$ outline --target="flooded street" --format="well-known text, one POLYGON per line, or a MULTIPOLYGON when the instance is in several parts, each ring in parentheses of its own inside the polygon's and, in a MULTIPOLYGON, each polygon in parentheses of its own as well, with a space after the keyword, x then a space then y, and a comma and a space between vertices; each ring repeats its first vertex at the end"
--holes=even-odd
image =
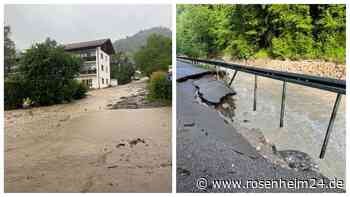
POLYGON ((134 94, 145 89, 146 83, 142 80, 126 85, 98 90, 90 91, 87 98, 67 104, 36 108, 25 110, 19 110, 5 111, 5 192, 171 192, 171 107, 161 107, 142 109, 127 109, 109 110, 108 105, 119 101, 123 98, 134 94))
POLYGON ((336 118, 333 131, 330 138, 325 157, 324 159, 318 159, 336 96, 337 94, 316 89, 288 83, 287 85, 285 114, 284 123, 284 128, 279 128, 282 87, 282 82, 262 77, 258 77, 257 103, 257 111, 253 112, 253 98, 254 76, 252 75, 239 72, 234 81, 231 87, 238 93, 234 97, 236 104, 235 115, 233 124, 238 128, 240 127, 250 129, 237 129, 242 132, 254 129, 262 133, 269 142, 276 145, 277 150, 296 150, 304 152, 311 156, 318 163, 321 173, 331 179, 335 178, 345 180, 345 138, 345 115, 346 97, 343 96, 336 118))

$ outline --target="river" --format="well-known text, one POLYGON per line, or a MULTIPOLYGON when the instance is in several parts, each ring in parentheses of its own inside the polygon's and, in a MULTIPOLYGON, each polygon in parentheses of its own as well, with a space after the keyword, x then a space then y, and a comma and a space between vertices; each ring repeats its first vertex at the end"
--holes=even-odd
MULTIPOLYGON (((253 112, 253 98, 254 76, 249 74, 239 72, 231 86, 238 93, 235 97, 236 102, 236 106, 234 122, 251 129, 259 129, 270 142, 276 145, 278 150, 285 150, 289 149, 298 150, 307 153, 318 163, 321 173, 331 179, 335 178, 345 180, 345 172, 346 160, 345 161, 346 148, 345 141, 346 137, 345 133, 346 129, 345 121, 346 113, 346 96, 343 96, 338 111, 333 130, 324 159, 318 159, 336 96, 337 94, 321 90, 288 83, 286 94, 286 103, 284 124, 284 128, 279 128, 282 87, 282 82, 268 78, 258 77, 257 106, 257 110, 253 112)), ((230 71, 230 76, 232 76, 233 71, 230 71)))

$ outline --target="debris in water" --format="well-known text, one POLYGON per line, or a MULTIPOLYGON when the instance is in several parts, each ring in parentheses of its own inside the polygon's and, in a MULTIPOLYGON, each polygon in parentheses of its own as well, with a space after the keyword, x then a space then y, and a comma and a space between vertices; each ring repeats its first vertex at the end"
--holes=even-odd
POLYGON ((60 119, 61 122, 69 120, 71 117, 72 116, 68 115, 66 116, 62 119, 60 119))
POLYGON ((119 166, 117 165, 111 165, 113 166, 108 166, 108 169, 117 168, 119 166))
POLYGON ((125 97, 127 96, 120 97, 120 101, 117 102, 113 101, 112 102, 114 103, 107 104, 108 109, 130 109, 147 108, 162 107, 166 106, 166 104, 158 101, 150 101, 144 97, 147 95, 146 90, 145 90, 141 92, 139 92, 136 94, 130 94, 132 95, 125 97))
POLYGON ((132 147, 138 144, 138 143, 142 143, 145 144, 145 140, 140 138, 135 139, 137 140, 131 140, 129 143, 130 147, 132 147))
POLYGON ((125 145, 125 143, 120 143, 116 145, 116 148, 124 147, 125 145))
POLYGON ((187 176, 191 175, 191 172, 189 170, 182 168, 178 167, 177 170, 178 173, 183 176, 187 176))
POLYGON ((193 127, 195 124, 195 122, 193 121, 189 122, 184 123, 184 127, 193 127))
POLYGON ((300 151, 294 150, 287 150, 277 151, 276 145, 275 147, 273 144, 272 148, 274 153, 279 156, 287 163, 289 167, 297 171, 312 171, 319 172, 319 168, 316 162, 306 153, 300 151))

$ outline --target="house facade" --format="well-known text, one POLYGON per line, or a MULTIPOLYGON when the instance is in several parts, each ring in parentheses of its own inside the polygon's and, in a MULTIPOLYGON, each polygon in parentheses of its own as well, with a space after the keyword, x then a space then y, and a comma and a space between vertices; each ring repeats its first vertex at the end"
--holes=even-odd
POLYGON ((83 66, 81 67, 80 72, 78 79, 79 80, 90 88, 94 88, 96 89, 108 87, 111 83, 110 72, 110 63, 111 55, 115 53, 113 46, 110 39, 103 39, 99 40, 75 43, 65 45, 65 51, 71 52, 71 53, 80 57, 84 60, 83 66))

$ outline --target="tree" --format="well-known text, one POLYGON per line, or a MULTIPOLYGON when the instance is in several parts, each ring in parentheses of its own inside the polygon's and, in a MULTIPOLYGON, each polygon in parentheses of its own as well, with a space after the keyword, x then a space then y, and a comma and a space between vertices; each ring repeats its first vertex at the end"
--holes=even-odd
POLYGON ((328 60, 345 63, 346 49, 345 51, 346 45, 346 14, 344 5, 334 4, 335 5, 318 6, 319 12, 319 17, 315 20, 316 31, 316 38, 318 46, 320 50, 321 55, 326 56, 328 60))
POLYGON ((4 26, 4 73, 6 77, 8 73, 11 72, 11 67, 13 67, 15 63, 16 59, 16 55, 15 44, 10 38, 11 33, 11 29, 10 26, 4 26))
POLYGON ((134 66, 130 60, 124 52, 118 52, 112 56, 111 59, 111 78, 116 79, 118 80, 118 84, 124 84, 129 83, 132 79, 133 74, 134 76, 135 70, 134 66))
POLYGON ((171 38, 156 34, 153 34, 149 36, 147 40, 147 44, 134 54, 134 60, 136 65, 140 71, 144 74, 148 76, 150 76, 153 72, 161 70, 162 71, 166 71, 168 70, 168 66, 171 65, 172 59, 172 51, 171 38))
POLYGON ((21 59, 19 68, 25 87, 29 92, 28 96, 35 102, 40 105, 49 105, 63 102, 64 101, 73 99, 76 89, 78 89, 78 84, 74 82, 74 78, 78 76, 80 67, 82 63, 81 59, 65 52, 63 47, 58 45, 55 41, 48 39, 45 42, 36 44, 26 51, 21 59))
POLYGON ((339 62, 345 62, 345 28, 346 19, 345 5, 341 4, 324 4, 320 5, 312 4, 308 5, 300 4, 260 4, 242 5, 239 4, 235 5, 177 5, 177 53, 193 57, 207 57, 221 55, 227 55, 233 58, 244 59, 256 57, 262 57, 298 59, 315 59, 317 58, 339 62))
POLYGON ((312 20, 309 10, 309 5, 280 5, 276 4, 269 7, 269 13, 273 18, 272 24, 275 31, 275 35, 272 41, 272 53, 277 56, 295 59, 304 58, 311 58, 315 57, 314 44, 314 40, 312 36, 312 27, 313 29, 312 20))
POLYGON ((214 42, 214 38, 212 35, 212 29, 214 28, 214 24, 211 16, 211 12, 210 8, 206 5, 182 5, 177 18, 177 52, 181 54, 185 54, 192 57, 205 57, 216 52, 216 48, 214 42))

